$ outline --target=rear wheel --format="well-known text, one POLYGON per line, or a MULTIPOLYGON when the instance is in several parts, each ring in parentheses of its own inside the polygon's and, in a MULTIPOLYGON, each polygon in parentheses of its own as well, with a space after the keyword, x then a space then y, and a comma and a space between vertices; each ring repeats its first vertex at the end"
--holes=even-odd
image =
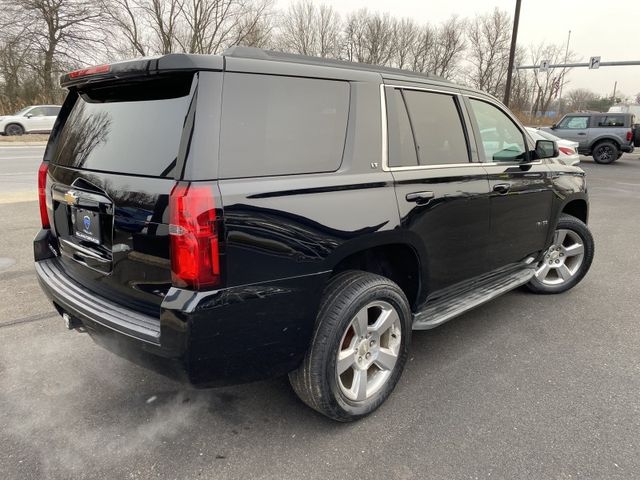
POLYGON ((616 160, 617 160, 619 151, 617 145, 614 143, 609 141, 605 141, 597 144, 593 149, 593 157, 596 162, 600 164, 609 164, 616 160))
POLYGON ((398 285, 384 277, 361 271, 349 271, 337 275, 326 288, 321 305, 311 346, 301 366, 289 375, 291 385, 301 400, 314 409, 332 419, 345 422, 358 419, 377 409, 392 392, 402 373, 407 357, 411 333, 411 314, 407 299, 398 285))
POLYGON ((5 128, 5 134, 8 136, 16 136, 23 135, 24 133, 24 129, 21 125, 13 123, 12 124, 8 124, 5 128))
POLYGON ((543 258, 536 268, 535 275, 527 285, 528 289, 536 293, 552 294, 567 291, 579 283, 589 270, 594 254, 594 243, 593 238, 587 226, 577 218, 567 215, 562 215, 555 230, 553 243, 545 253, 543 258))

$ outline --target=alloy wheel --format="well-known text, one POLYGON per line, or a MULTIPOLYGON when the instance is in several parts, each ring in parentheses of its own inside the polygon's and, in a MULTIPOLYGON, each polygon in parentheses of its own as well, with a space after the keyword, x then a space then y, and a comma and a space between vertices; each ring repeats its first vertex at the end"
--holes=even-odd
POLYGON ((553 286, 561 285, 569 281, 578 273, 583 262, 585 253, 583 240, 577 233, 572 230, 566 229, 557 229, 554 236, 554 241, 550 248, 546 251, 543 259, 538 266, 535 273, 537 280, 546 285, 553 286))
POLYGON ((360 309, 347 328, 341 340, 336 361, 336 374, 339 387, 343 395, 350 400, 359 402, 364 401, 376 394, 390 378, 398 359, 401 343, 401 325, 400 318, 396 310, 389 303, 382 301, 374 301, 360 309))

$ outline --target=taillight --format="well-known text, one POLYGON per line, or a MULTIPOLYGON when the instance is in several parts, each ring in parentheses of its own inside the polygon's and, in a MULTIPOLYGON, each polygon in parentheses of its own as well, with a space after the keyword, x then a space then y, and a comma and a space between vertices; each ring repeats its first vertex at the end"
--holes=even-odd
POLYGON ((216 214, 213 187, 209 184, 185 183, 176 183, 170 195, 169 207, 170 213, 170 224, 169 228, 170 238, 172 278, 174 286, 192 288, 196 290, 217 286, 220 282, 219 241, 216 222, 216 214))
POLYGON ((560 152, 566 155, 573 155, 575 152, 576 151, 572 149, 573 148, 560 146, 559 149, 560 152))
POLYGON ((103 73, 108 73, 110 70, 110 65, 106 64, 102 65, 99 65, 73 71, 68 74, 69 78, 73 79, 82 77, 92 75, 103 73))
POLYGON ((38 172, 38 194, 39 204, 41 219, 42 228, 46 229, 50 228, 50 224, 48 216, 46 201, 46 182, 48 170, 48 162, 43 162, 40 166, 38 172))
POLYGON ((629 143, 631 141, 633 137, 633 133, 632 130, 628 130, 626 135, 626 139, 629 143))

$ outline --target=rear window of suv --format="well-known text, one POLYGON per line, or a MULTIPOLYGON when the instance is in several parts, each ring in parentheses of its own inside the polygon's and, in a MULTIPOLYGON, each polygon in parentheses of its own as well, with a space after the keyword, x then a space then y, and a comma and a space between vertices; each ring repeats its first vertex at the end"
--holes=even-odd
POLYGON ((616 115, 608 115, 606 116, 602 116, 597 119, 597 127, 624 127, 625 123, 624 116, 616 115))
POLYGON ((349 82, 306 78, 234 73, 226 73, 224 78, 220 140, 220 178, 235 178, 310 173, 336 171, 341 164, 345 141, 348 115, 350 90, 349 82))
POLYGON ((114 173, 132 174, 156 177, 168 177, 174 174, 183 127, 191 98, 190 91, 193 75, 174 75, 170 77, 117 86, 107 85, 81 91, 60 133, 52 162, 57 164, 74 168, 114 173))

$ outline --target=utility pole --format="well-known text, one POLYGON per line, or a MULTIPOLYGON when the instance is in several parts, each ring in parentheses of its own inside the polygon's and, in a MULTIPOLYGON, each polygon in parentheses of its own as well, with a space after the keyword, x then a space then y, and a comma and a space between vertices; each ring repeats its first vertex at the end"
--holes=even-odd
POLYGON ((617 81, 615 81, 614 85, 613 94, 612 98, 615 105, 616 99, 617 83, 617 81))
MULTIPOLYGON (((558 106, 559 114, 562 114, 562 96, 565 72, 563 71, 561 78, 560 88, 559 91, 558 106)), ((567 45, 566 47, 564 63, 566 64, 568 61, 568 56, 569 46, 571 35, 571 30, 569 30, 568 34, 567 45)))
POLYGON ((506 83, 505 88, 504 103, 507 107, 509 105, 513 68, 516 48, 521 2, 521 0, 516 0, 516 4, 511 42, 509 59, 506 83))

